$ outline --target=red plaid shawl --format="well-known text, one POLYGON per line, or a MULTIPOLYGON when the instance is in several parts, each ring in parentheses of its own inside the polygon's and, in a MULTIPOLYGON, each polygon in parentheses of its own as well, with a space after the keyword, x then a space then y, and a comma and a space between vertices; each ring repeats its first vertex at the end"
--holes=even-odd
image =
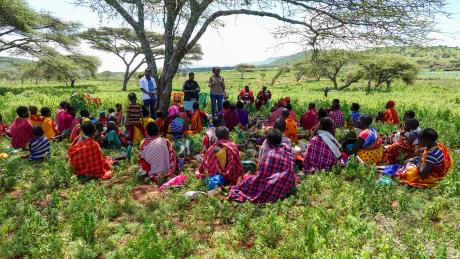
POLYGON ((231 189, 229 193, 229 199, 241 202, 249 201, 256 203, 274 202, 280 199, 287 197, 295 187, 295 175, 294 158, 290 149, 285 143, 272 148, 267 154, 263 161, 259 161, 260 165, 256 175, 250 176, 231 189))
POLYGON ((384 149, 383 157, 384 161, 388 164, 399 164, 413 157, 416 149, 414 145, 409 145, 407 142, 407 138, 403 137, 397 142, 390 145, 384 149))
POLYGON ((148 175, 152 180, 156 182, 159 172, 167 178, 172 178, 179 171, 178 160, 175 152, 171 144, 168 140, 161 137, 151 138, 150 137, 145 139, 143 143, 140 147, 138 162, 142 175, 148 175))
POLYGON ((229 183, 229 185, 235 185, 240 177, 244 176, 244 171, 242 166, 238 149, 238 146, 234 143, 228 140, 220 140, 214 144, 207 150, 203 161, 199 168, 199 172, 202 176, 207 177, 211 177, 217 174, 221 174, 229 183), (218 160, 215 155, 214 150, 217 147, 227 147, 227 167, 225 170, 221 169, 218 160))
POLYGON ((334 128, 339 128, 344 126, 345 119, 344 118, 343 112, 341 110, 337 109, 338 110, 331 110, 328 114, 328 115, 333 121, 334 128))
POLYGON ((20 148, 25 149, 30 141, 31 140, 35 137, 32 131, 32 125, 29 119, 27 118, 16 118, 12 124, 11 127, 11 137, 12 143, 11 143, 13 148, 20 148))
POLYGON ((304 160, 304 171, 308 173, 313 173, 325 169, 329 169, 333 167, 339 160, 339 159, 334 156, 334 154, 320 136, 315 136, 308 142, 305 153, 304 160))
POLYGON ((87 176, 104 179, 105 180, 111 178, 112 172, 110 171, 112 162, 110 158, 106 157, 103 153, 99 145, 93 138, 88 138, 72 145, 67 149, 67 153, 70 159, 70 165, 74 171, 75 175, 80 176, 80 175, 87 176))

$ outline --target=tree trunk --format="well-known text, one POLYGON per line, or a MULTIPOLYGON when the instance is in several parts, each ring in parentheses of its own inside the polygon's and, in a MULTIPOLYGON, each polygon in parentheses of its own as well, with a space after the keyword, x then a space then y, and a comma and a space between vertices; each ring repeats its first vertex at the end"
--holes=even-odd
POLYGON ((126 69, 124 76, 123 81, 122 91, 127 91, 128 81, 129 83, 130 78, 129 73, 129 69, 126 69))
MULTIPOLYGON (((172 90, 172 85, 173 77, 164 77, 162 76, 160 80, 160 84, 158 86, 157 110, 160 111, 165 112, 168 110, 170 103, 170 98, 172 90)), ((162 72, 165 73, 165 72, 166 71, 162 72)))
POLYGON ((70 86, 73 87, 75 86, 75 83, 76 79, 72 79, 70 80, 71 82, 70 86))
POLYGON ((386 81, 386 87, 389 92, 390 89, 391 81, 386 81))
POLYGON ((336 79, 331 79, 332 83, 333 81, 334 90, 338 90, 338 84, 336 79))

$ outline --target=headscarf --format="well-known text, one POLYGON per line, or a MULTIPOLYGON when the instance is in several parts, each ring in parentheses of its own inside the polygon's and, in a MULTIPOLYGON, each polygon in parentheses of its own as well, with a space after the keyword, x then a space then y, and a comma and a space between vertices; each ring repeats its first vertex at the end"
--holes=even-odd
POLYGON ((395 103, 393 100, 390 100, 386 103, 386 107, 390 108, 394 108, 396 104, 395 103))
POLYGON ((178 115, 180 112, 180 108, 178 106, 174 105, 172 105, 172 106, 168 108, 168 113, 170 117, 174 117, 178 115))

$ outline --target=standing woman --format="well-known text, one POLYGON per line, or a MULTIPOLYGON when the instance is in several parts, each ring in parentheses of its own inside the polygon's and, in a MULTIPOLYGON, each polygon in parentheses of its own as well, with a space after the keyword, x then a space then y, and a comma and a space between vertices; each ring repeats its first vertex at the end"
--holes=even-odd
POLYGON ((194 79, 194 73, 192 72, 190 73, 189 74, 189 79, 185 82, 183 86, 184 98, 184 107, 185 111, 189 112, 193 112, 193 105, 194 103, 199 101, 199 96, 200 88, 198 84, 194 79))
POLYGON ((210 78, 208 84, 211 89, 210 90, 210 95, 212 106, 212 114, 214 117, 217 113, 222 111, 222 103, 225 93, 225 85, 224 78, 220 75, 221 69, 218 67, 214 67, 212 70, 213 74, 210 78), (216 109, 216 105, 217 107, 217 112, 216 109))

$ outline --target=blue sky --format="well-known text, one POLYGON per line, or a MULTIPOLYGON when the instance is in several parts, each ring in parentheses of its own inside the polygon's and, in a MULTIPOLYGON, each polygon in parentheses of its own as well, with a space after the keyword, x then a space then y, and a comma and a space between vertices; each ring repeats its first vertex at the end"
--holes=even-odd
MULTIPOLYGON (((285 44, 281 47, 278 45, 282 42, 275 40, 271 33, 272 29, 276 27, 277 22, 271 19, 247 16, 233 16, 222 19, 225 23, 225 27, 217 29, 209 29, 199 42, 202 46, 204 54, 203 60, 195 63, 194 66, 234 65, 238 63, 261 61, 269 57, 289 55, 298 52, 302 50, 302 46, 294 44, 285 44)), ((109 26, 119 26, 121 22, 117 21, 112 24, 101 23, 98 16, 89 9, 82 7, 75 7, 70 0, 27 0, 30 6, 37 10, 50 12, 55 15, 65 20, 77 21, 81 23, 86 27, 109 26)), ((439 20, 438 29, 445 33, 433 35, 440 40, 433 44, 439 44, 451 46, 460 46, 460 0, 448 0, 449 4, 446 10, 453 15, 449 18, 443 18, 439 20)), ((113 71, 124 71, 124 64, 113 55, 93 50, 84 45, 81 48, 81 52, 97 56, 102 60, 102 65, 100 71, 108 70, 113 71)))

